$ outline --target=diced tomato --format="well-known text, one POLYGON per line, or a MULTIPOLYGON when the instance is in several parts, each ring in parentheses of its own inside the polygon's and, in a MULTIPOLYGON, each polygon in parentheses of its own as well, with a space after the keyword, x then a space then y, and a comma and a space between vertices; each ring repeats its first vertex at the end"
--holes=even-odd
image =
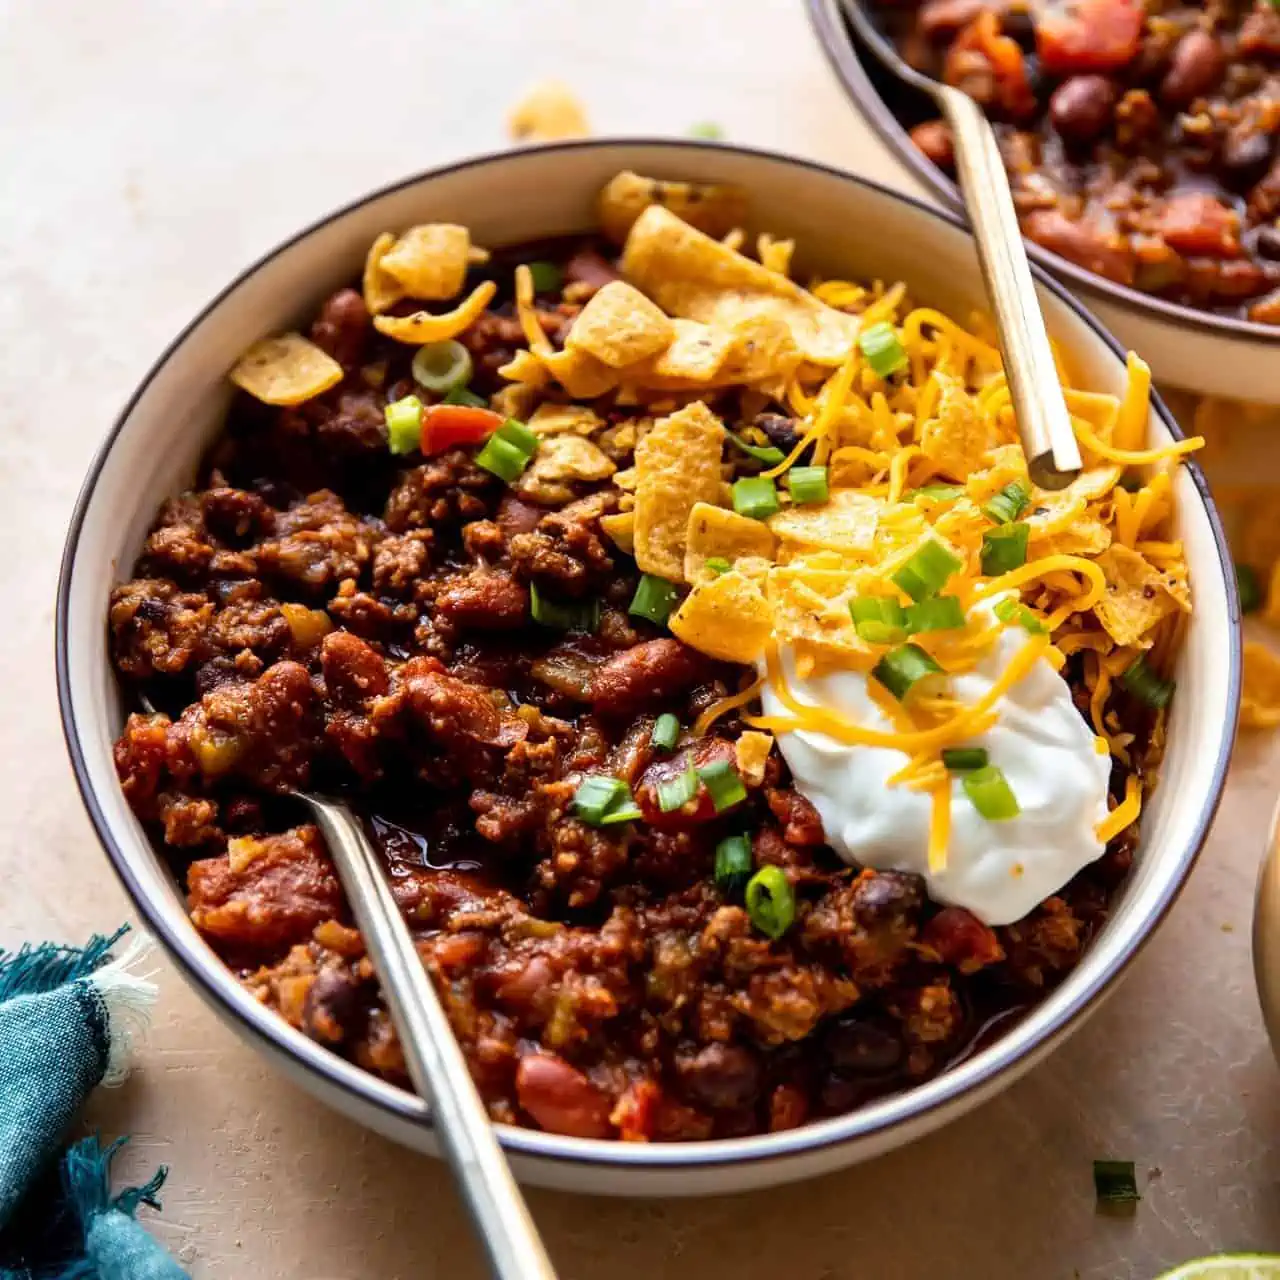
POLYGON ((947 906, 926 924, 920 939, 922 944, 936 952, 943 962, 953 965, 966 975, 1004 959, 1004 951, 994 931, 966 909, 954 906, 947 906))
POLYGON ((1242 252, 1238 236, 1241 221, 1237 212, 1206 192, 1187 192, 1171 196, 1160 211, 1155 229, 1168 245, 1181 253, 1224 258, 1237 258, 1242 252))
POLYGON ((427 407, 422 415, 421 448, 423 455, 433 455, 458 446, 480 443, 495 431, 504 421, 501 415, 488 409, 443 403, 427 407))
POLYGON ((948 83, 958 83, 957 60, 967 52, 980 52, 990 67, 994 82, 995 104, 1006 114, 1015 118, 1027 117, 1035 113, 1038 105, 1030 86, 1022 51, 1015 40, 1001 33, 1000 20, 990 8, 985 9, 962 31, 949 49, 947 57, 948 67, 944 76, 948 83))
POLYGON ((1043 71, 1053 75, 1070 75, 1085 72, 1105 72, 1124 67, 1137 55, 1140 47, 1144 14, 1140 0, 1076 0, 1074 7, 1065 12, 1054 11, 1043 14, 1036 25, 1037 48, 1043 71))

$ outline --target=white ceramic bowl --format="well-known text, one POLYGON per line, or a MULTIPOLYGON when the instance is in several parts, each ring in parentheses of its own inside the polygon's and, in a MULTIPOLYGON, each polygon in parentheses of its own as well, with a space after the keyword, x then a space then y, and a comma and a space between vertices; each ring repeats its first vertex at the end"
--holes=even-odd
MULTIPOLYGON (((197 990, 228 1023, 313 1092, 357 1120, 410 1146, 433 1151, 433 1135, 418 1099, 347 1063, 291 1028, 251 998, 192 928, 172 875, 129 810, 115 779, 111 746, 125 715, 111 669, 104 622, 111 585, 127 574, 159 502, 188 484, 228 405, 226 371, 251 340, 302 321, 330 291, 358 276, 367 245, 383 229, 436 219, 468 223, 480 244, 499 245, 590 228, 595 192, 617 171, 740 182, 753 191, 757 226, 797 237, 801 267, 909 282, 914 294, 963 315, 983 298, 972 242, 954 219, 846 174, 786 157, 703 143, 588 141, 475 159, 407 180, 326 217, 246 270, 174 340, 131 399, 92 466, 73 518, 63 561, 57 616, 57 668, 64 729, 80 788, 104 847, 144 919, 197 990)), ((505 1127, 501 1136, 520 1176, 534 1182, 587 1192, 626 1194, 698 1194, 764 1186, 832 1170, 904 1144, 978 1105, 1040 1060, 1097 1005, 1169 907, 1195 859, 1221 793, 1238 701, 1237 601, 1221 532, 1199 472, 1183 470, 1176 484, 1197 606, 1181 659, 1163 782, 1149 807, 1137 863, 1108 923, 1069 978, 1014 1029, 952 1071, 919 1087, 849 1114, 776 1135, 680 1145, 607 1143, 505 1127)), ((1037 273, 1048 324, 1089 386, 1120 392, 1124 374, 1119 348, 1061 288, 1037 273)), ((1158 402, 1150 415, 1152 436, 1163 440, 1177 429, 1158 402)))
MULTIPOLYGON (((1280 405, 1280 327, 1205 312, 1166 301, 1107 280, 1028 240, 1029 256, 1055 274, 1110 327, 1124 345, 1142 353, 1159 383, 1202 394, 1280 405)), ((861 60, 864 56, 840 13, 840 0, 807 0, 811 19, 829 60, 857 108, 912 175, 946 207, 961 211, 963 204, 955 181, 923 156, 877 85, 889 82, 888 74, 874 64, 875 82, 861 60)))

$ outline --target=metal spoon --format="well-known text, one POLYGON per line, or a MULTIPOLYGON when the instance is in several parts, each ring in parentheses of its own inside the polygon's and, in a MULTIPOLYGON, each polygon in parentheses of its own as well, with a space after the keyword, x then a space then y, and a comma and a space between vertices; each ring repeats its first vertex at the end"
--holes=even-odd
MULTIPOLYGON (((376 971, 392 1015, 411 1080, 428 1107, 494 1274, 500 1280, 557 1280, 555 1272, 502 1151, 445 1012, 383 874, 380 862, 358 818, 341 802, 298 790, 288 793, 309 809, 326 843, 376 971)), ((143 693, 138 701, 147 714, 156 714, 153 702, 143 693)))
POLYGON ((1006 376, 1031 479, 1043 489, 1060 489, 1068 485, 1083 465, 1062 392, 1004 167, 994 133, 980 106, 962 91, 929 78, 908 65, 871 16, 862 0, 840 0, 841 7, 864 45, 894 76, 933 99, 950 127, 953 137, 957 169, 986 287, 992 302, 1006 376))

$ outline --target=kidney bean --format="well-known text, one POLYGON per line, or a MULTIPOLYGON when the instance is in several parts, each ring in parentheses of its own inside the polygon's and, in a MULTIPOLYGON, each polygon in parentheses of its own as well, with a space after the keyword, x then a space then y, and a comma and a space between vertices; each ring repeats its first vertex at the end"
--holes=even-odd
POLYGON ((1216 38, 1208 32, 1197 28, 1184 35, 1174 50, 1171 65, 1160 86, 1160 96, 1166 103, 1176 106, 1184 106, 1213 89, 1221 78, 1225 63, 1221 48, 1216 38))
POLYGON ((521 1107, 546 1131, 582 1138, 604 1138, 611 1135, 609 1098, 583 1074, 555 1054, 535 1053, 522 1058, 516 1072, 516 1092, 521 1107))
POLYGON ((1054 128, 1063 138, 1077 142, 1089 141, 1101 135, 1110 125, 1116 98, 1115 86, 1107 77, 1100 75, 1078 75, 1065 80, 1052 95, 1049 106, 1050 116, 1054 128))
POLYGON ((828 1030, 824 1038, 824 1047, 834 1067, 839 1071, 857 1075, 879 1076, 892 1071, 900 1062, 903 1051, 900 1037, 885 1027, 864 1018, 848 1017, 835 1022, 828 1030))

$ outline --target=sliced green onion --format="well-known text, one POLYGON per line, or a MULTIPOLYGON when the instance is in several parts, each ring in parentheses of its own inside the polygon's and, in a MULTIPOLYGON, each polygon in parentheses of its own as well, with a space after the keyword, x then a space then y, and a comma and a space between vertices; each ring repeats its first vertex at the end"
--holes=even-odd
POLYGON ((855 629, 860 638, 872 644, 895 644, 905 639, 908 633, 906 625, 907 613, 899 602, 889 597, 870 596, 856 598, 850 602, 850 612, 855 624, 855 629))
POLYGON ((680 809, 696 797, 698 786, 698 776, 691 762, 688 768, 680 774, 659 783, 656 788, 659 806, 662 812, 672 812, 680 809))
POLYGON ((689 137, 707 140, 721 140, 725 136, 723 128, 714 122, 701 122, 690 127, 688 131, 689 137))
POLYGON ((858 344, 872 370, 883 379, 908 366, 907 352, 894 328, 887 322, 880 322, 871 326, 858 335, 858 344))
POLYGON ((543 260, 527 263, 530 272, 535 293, 551 293, 560 291, 563 277, 562 271, 555 263, 543 260))
POLYGON ((669 750, 675 746, 680 733, 680 723, 677 717, 671 713, 664 713, 658 717, 650 736, 650 743, 653 747, 665 750, 669 750))
POLYGON ((499 438, 507 441, 527 455, 531 456, 539 449, 540 437, 523 423, 513 418, 507 418, 494 434, 499 438))
POLYGON ((760 520, 766 519, 779 511, 780 504, 776 487, 773 479, 761 477, 745 477, 737 480, 732 487, 732 497, 734 510, 741 515, 760 520))
POLYGON ((1147 662, 1145 656, 1139 656, 1121 676, 1121 682, 1126 690, 1146 705, 1154 709, 1161 709, 1167 706, 1173 694, 1175 687, 1174 682, 1163 679, 1154 672, 1147 662))
POLYGON ((447 340, 427 344, 419 348, 412 359, 411 372, 414 380, 431 392, 446 393, 465 385, 471 378, 473 368, 471 354, 464 345, 454 340, 447 340))
POLYGON ((488 400, 472 392, 464 386, 455 386, 444 396, 443 403, 462 406, 484 408, 488 407, 488 400))
POLYGON ((716 813, 721 813, 747 799, 747 791, 736 769, 727 761, 716 761, 696 771, 711 797, 716 813))
POLYGON ((987 576, 999 576, 1018 568, 1026 563, 1030 527, 1025 523, 1008 523, 984 532, 981 553, 981 573, 987 576))
POLYGON ((785 873, 780 867, 768 865, 757 871, 747 884, 745 895, 746 908, 754 926, 774 941, 781 937, 793 923, 795 915, 795 902, 794 891, 785 873))
POLYGON ((641 815, 635 804, 629 786, 624 780, 605 775, 594 775, 584 779, 575 792, 572 803, 576 815, 590 825, 604 825, 633 820, 641 815))
POLYGON ((704 563, 706 568, 717 576, 727 572, 732 568, 731 562, 727 558, 721 557, 709 557, 704 563))
POLYGON ((531 455, 495 431, 475 457, 476 464, 494 474, 508 484, 514 483, 528 466, 531 455))
POLYGON ((728 433, 728 437, 732 444, 749 456, 765 465, 770 466, 778 464, 784 461, 785 456, 781 450, 772 445, 764 446, 752 445, 734 433, 728 433))
POLYGON ((1030 501, 1030 493, 1023 483, 1015 480, 1006 485, 989 500, 981 509, 995 524, 1009 524, 1020 516, 1030 501))
POLYGON ((917 602, 938 594, 949 577, 962 566, 962 561, 935 539, 929 537, 893 576, 893 581, 917 602))
POLYGON ((915 645, 908 643, 890 651, 883 656, 873 669, 872 675, 900 702, 914 692, 923 692, 943 670, 927 652, 915 645))
POLYGON ((384 411, 390 453, 400 455, 411 453, 420 447, 421 439, 423 403, 416 395, 410 395, 386 405, 384 411))
POLYGON ((1246 564, 1236 564, 1235 569, 1236 579, 1241 612, 1246 614, 1256 611, 1262 604, 1263 594, 1257 574, 1253 568, 1246 564))
POLYGON ((1017 817, 1020 811, 1016 797, 999 767, 988 764, 963 775, 962 785, 974 807, 982 817, 990 821, 1002 821, 1017 817))
POLYGON ((998 619, 1010 625, 1019 625, 1032 634, 1043 634, 1048 630, 1043 622, 1030 608, 1013 598, 1005 598, 996 602, 993 612, 998 619))
POLYGON ((962 628, 965 624, 965 615, 959 600, 955 596, 941 595, 914 604, 907 609, 907 626, 910 633, 914 634, 922 632, 962 628))
POLYGON ((947 769, 953 771, 963 771, 980 769, 988 766, 989 758, 987 749, 979 747, 958 747, 954 748, 944 748, 941 753, 942 762, 947 769))
POLYGON ((1136 1182, 1135 1165, 1133 1161, 1106 1160, 1094 1160, 1093 1165, 1093 1177, 1097 1202, 1100 1206, 1113 1205, 1134 1205, 1141 1199, 1136 1182))
POLYGON ((827 502, 829 495, 828 468, 824 466, 795 466, 787 474, 787 484, 793 500, 796 504, 818 504, 827 502))
POLYGON ((671 582, 655 575, 644 573, 641 578, 629 608, 629 614, 646 618, 659 625, 664 624, 678 602, 679 594, 677 586, 671 582))
POLYGON ((953 501, 965 495, 965 489, 958 486, 942 484, 930 484, 918 488, 912 491, 910 495, 913 501, 923 498, 935 502, 953 501))
POLYGON ((531 614, 534 621, 551 628, 568 631, 594 632, 599 625, 600 607, 598 600, 581 603, 567 604, 548 599, 542 595, 536 583, 530 583, 531 614))
POLYGON ((732 835, 719 842, 715 851, 714 878, 717 885, 725 892, 732 892, 742 887, 750 877, 752 865, 752 850, 749 838, 744 835, 732 835))

